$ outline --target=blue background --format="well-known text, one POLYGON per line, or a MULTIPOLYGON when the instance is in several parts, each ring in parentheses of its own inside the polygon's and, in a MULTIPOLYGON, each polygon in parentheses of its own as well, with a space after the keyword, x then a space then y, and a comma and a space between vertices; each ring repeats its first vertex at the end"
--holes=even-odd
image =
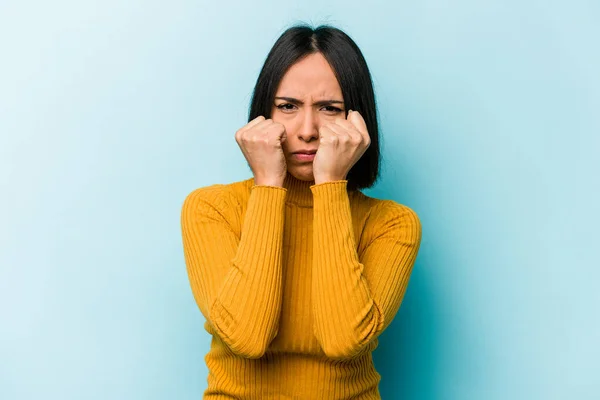
POLYGON ((600 4, 596 1, 372 1, 232 2, 164 1, 0 1, 0 397, 4 399, 199 399, 207 384, 204 357, 211 343, 189 287, 183 258, 179 219, 183 198, 196 187, 250 178, 251 173, 233 135, 245 122, 252 89, 267 52, 284 29, 296 22, 330 23, 349 33, 362 49, 373 74, 380 115, 384 159, 381 182, 366 194, 407 204, 419 214, 424 229, 421 249, 402 307, 374 353, 383 399, 600 399, 600 290, 599 223, 600 77, 600 4))

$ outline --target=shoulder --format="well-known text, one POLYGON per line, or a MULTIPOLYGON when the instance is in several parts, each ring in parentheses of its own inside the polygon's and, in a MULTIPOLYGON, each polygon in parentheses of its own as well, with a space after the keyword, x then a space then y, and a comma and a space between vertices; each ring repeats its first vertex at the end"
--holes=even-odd
POLYGON ((413 220, 417 223, 420 223, 418 215, 415 210, 407 205, 400 203, 390 199, 381 199, 369 196, 360 191, 355 191, 353 195, 354 201, 367 210, 370 218, 374 217, 379 218, 385 217, 390 218, 396 218, 401 217, 413 220))
POLYGON ((194 209, 206 205, 220 208, 221 205, 227 201, 228 194, 224 184, 214 184, 208 186, 200 187, 193 190, 184 198, 183 205, 183 209, 194 209))
POLYGON ((230 183, 217 183, 197 188, 188 193, 184 199, 182 206, 182 212, 186 212, 202 210, 210 210, 221 213, 227 213, 233 211, 240 203, 240 199, 244 197, 245 193, 249 192, 251 185, 250 180, 243 180, 230 183))
POLYGON ((404 236, 411 236, 418 241, 421 237, 421 222, 419 216, 415 210, 409 206, 390 199, 381 199, 370 197, 359 192, 357 195, 368 210, 365 222, 364 230, 367 237, 374 238, 378 237, 382 235, 392 233, 404 236))
POLYGON ((379 200, 375 211, 378 216, 384 217, 387 219, 402 219, 409 223, 420 225, 420 220, 418 215, 415 210, 407 205, 388 199, 379 200))

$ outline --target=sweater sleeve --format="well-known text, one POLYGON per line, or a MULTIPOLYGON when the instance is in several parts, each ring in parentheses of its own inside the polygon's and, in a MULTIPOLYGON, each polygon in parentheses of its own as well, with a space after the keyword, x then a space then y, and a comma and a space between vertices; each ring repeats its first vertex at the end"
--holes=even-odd
POLYGON ((246 358, 260 358, 278 332, 282 290, 282 250, 286 189, 274 186, 256 185, 252 187, 240 235, 233 227, 232 222, 234 216, 232 207, 227 203, 227 194, 223 192, 222 185, 214 185, 195 190, 187 196, 182 207, 181 224, 186 268, 194 298, 203 315, 228 347, 237 354, 246 358))
POLYGON ((421 226, 417 214, 408 207, 386 199, 375 206, 367 222, 363 233, 369 242, 359 256, 354 236, 349 198, 346 190, 347 180, 325 182, 311 186, 314 203, 313 227, 312 304, 315 335, 326 355, 333 359, 348 359, 356 356, 389 325, 399 308, 404 295, 420 244, 421 236, 421 226))

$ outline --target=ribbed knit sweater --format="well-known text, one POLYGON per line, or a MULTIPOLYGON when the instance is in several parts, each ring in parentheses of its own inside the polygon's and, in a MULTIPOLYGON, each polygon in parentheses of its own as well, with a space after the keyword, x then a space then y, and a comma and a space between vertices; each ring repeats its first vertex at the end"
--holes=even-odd
POLYGON ((288 173, 283 186, 256 185, 253 178, 228 184, 215 184, 196 189, 186 197, 182 207, 181 222, 185 262, 193 296, 206 321, 204 327, 212 336, 211 347, 204 359, 209 371, 203 399, 381 399, 378 386, 381 376, 374 368, 372 352, 378 345, 378 337, 391 322, 400 307, 421 242, 421 225, 416 213, 410 208, 394 201, 377 199, 347 188, 347 180, 325 182, 301 181, 288 173))

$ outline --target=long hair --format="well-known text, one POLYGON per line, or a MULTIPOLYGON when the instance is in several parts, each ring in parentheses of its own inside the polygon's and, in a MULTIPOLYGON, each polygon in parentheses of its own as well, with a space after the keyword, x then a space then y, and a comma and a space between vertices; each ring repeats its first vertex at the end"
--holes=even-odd
POLYGON ((284 31, 274 44, 267 56, 256 82, 250 104, 248 122, 262 114, 266 119, 271 118, 271 111, 277 89, 284 75, 291 66, 307 55, 320 52, 329 63, 335 74, 341 89, 346 109, 350 109, 360 112, 364 119, 370 136, 371 143, 365 152, 347 174, 348 189, 353 190, 371 187, 378 180, 380 159, 379 136, 375 96, 371 76, 366 62, 356 43, 343 31, 329 25, 323 25, 313 28, 306 24, 299 24, 291 27, 284 31))

